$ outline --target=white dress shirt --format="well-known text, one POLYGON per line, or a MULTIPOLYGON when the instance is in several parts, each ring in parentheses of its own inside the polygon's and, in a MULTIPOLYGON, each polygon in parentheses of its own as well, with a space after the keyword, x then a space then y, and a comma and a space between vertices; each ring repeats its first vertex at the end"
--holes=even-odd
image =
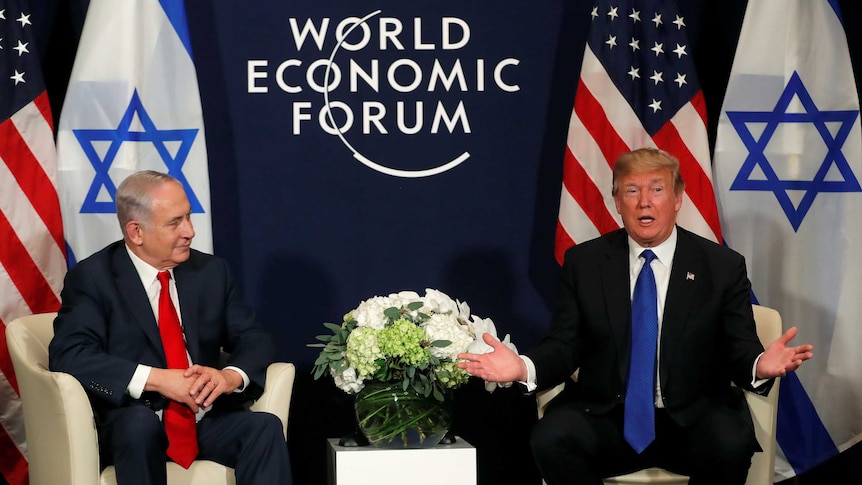
MULTIPOLYGON (((650 248, 656 256, 651 265, 655 279, 657 292, 658 336, 656 359, 656 366, 659 361, 661 334, 663 315, 673 260, 676 248, 678 235, 675 225, 671 234, 663 243, 650 248)), ((646 248, 639 246, 629 235, 628 239, 630 279, 630 298, 633 297, 636 281, 645 261, 640 255, 646 248)), ((527 381, 520 383, 525 385, 529 393, 536 389, 536 371, 535 364, 528 357, 521 355, 527 369, 527 381)), ((660 408, 664 407, 661 391, 658 365, 656 369, 655 396, 655 405, 660 408)), ((756 366, 762 353, 755 359, 752 369, 752 386, 756 388, 768 381, 767 379, 756 379, 756 366)))
MULTIPOLYGON (((127 251, 144 287, 157 323, 158 317, 159 296, 161 291, 161 284, 158 279, 159 270, 148 264, 135 254, 126 246, 127 251)), ((144 391, 145 386, 151 371, 152 367, 139 363, 127 387, 127 392, 132 398, 139 399, 144 391)), ((171 277, 169 281, 170 295, 182 327, 182 319, 179 302, 178 294, 172 269, 170 269, 171 277)), ((237 388, 234 392, 240 392, 248 386, 250 379, 244 371, 234 366, 228 366, 224 368, 236 371, 243 379, 242 387, 237 388)), ((200 407, 195 419, 199 421, 212 406, 206 408, 200 407)), ((187 352, 189 367, 193 364, 191 357, 187 352)), ((161 416, 161 410, 156 412, 161 416)))

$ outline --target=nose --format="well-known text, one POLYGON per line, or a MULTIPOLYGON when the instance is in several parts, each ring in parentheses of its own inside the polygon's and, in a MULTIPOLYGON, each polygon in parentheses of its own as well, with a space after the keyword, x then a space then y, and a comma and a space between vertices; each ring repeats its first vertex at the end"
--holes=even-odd
POLYGON ((649 207, 651 204, 649 191, 641 191, 638 198, 638 207, 643 208, 649 207))
POLYGON ((195 235, 193 224, 190 216, 188 216, 184 219, 183 226, 181 232, 181 237, 188 239, 193 239, 195 235))

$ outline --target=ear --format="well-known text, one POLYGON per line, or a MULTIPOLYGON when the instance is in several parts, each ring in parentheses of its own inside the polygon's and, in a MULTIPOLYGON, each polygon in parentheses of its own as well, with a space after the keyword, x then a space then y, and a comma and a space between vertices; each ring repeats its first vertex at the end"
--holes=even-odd
POLYGON ((615 205, 617 213, 621 215, 622 214, 621 209, 621 202, 620 197, 618 192, 617 195, 614 195, 613 198, 615 205))
POLYGON ((144 229, 142 224, 138 221, 134 220, 130 220, 125 226, 126 238, 129 242, 137 246, 142 245, 142 233, 144 229))

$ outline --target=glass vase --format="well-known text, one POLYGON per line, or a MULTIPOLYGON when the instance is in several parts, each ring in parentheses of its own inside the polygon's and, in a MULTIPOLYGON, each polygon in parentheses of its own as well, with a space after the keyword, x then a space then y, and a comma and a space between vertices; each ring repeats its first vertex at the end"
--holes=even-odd
POLYGON ((355 410, 359 427, 371 445, 382 448, 429 448, 438 444, 451 427, 453 419, 453 408, 450 394, 446 393, 444 401, 439 401, 432 396, 424 397, 411 389, 404 391, 400 383, 367 382, 365 387, 357 394, 355 401, 355 410))

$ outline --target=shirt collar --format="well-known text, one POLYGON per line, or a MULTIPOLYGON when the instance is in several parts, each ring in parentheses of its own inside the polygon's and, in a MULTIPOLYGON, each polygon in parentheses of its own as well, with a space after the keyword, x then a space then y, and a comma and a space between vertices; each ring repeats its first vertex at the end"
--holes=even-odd
MULTIPOLYGON (((126 243, 126 249, 144 287, 144 288, 148 288, 157 280, 158 274, 160 271, 143 260, 134 253, 126 243)), ((168 270, 171 274, 171 279, 173 279, 173 269, 168 270)))
POLYGON ((671 233, 665 241, 654 247, 649 248, 645 248, 636 243, 629 235, 628 241, 630 261, 637 261, 641 253, 646 249, 652 250, 658 260, 667 267, 670 267, 677 243, 678 234, 675 224, 671 233))

